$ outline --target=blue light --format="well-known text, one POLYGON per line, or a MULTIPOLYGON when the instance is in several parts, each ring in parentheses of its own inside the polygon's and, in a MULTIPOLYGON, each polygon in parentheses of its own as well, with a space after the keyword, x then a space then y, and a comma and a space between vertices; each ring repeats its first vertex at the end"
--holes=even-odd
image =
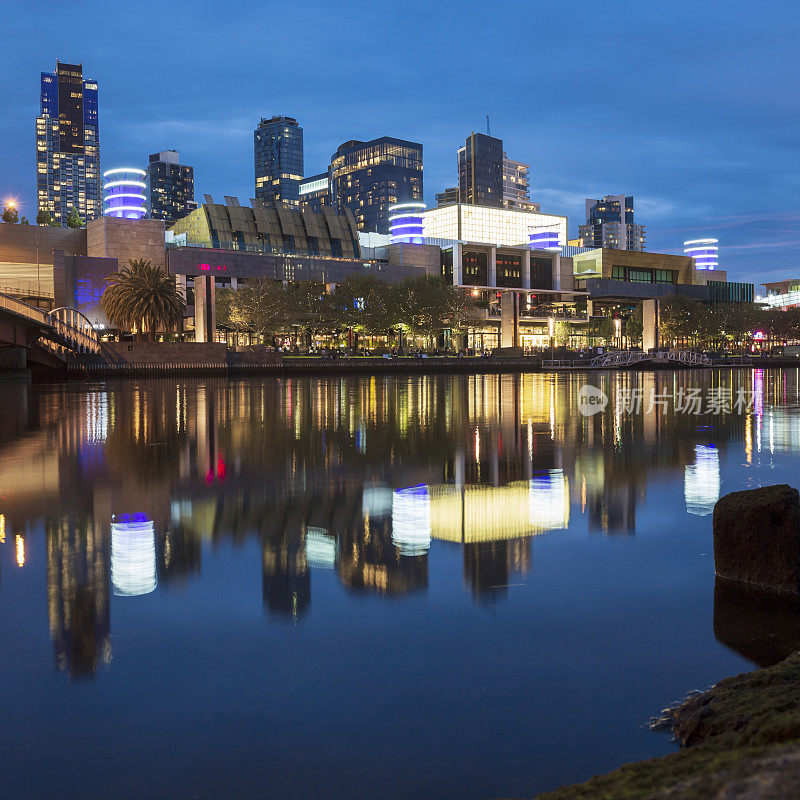
POLYGON ((104 172, 104 195, 103 200, 104 206, 103 215, 138 220, 143 218, 146 212, 145 203, 145 197, 143 193, 145 172, 136 168, 117 168, 104 172))
POLYGON ((422 213, 425 209, 425 204, 416 202, 394 204, 389 207, 390 237, 390 244, 402 243, 407 244, 424 244, 422 213))

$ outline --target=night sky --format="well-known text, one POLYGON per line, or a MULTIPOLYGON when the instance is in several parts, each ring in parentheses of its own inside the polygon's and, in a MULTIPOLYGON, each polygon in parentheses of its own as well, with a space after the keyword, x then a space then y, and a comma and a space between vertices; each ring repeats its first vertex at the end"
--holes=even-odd
POLYGON ((471 130, 485 132, 488 113, 492 134, 503 139, 509 156, 532 164, 532 196, 548 212, 569 215, 571 236, 584 220, 584 198, 622 193, 635 195, 637 222, 647 224, 648 250, 681 253, 683 239, 716 235, 720 240, 720 268, 728 268, 729 278, 756 282, 800 276, 800 249, 798 41, 800 5, 796 0, 769 0, 759 3, 691 1, 552 0, 548 2, 290 2, 45 2, 4 4, 0 25, 1 113, 0 196, 17 196, 27 217, 35 217, 34 119, 38 111, 39 72, 53 70, 56 60, 84 63, 84 75, 99 81, 102 168, 145 164, 149 153, 174 147, 195 170, 196 196, 229 194, 246 203, 253 194, 253 129, 261 116, 284 114, 298 118, 305 130, 305 174, 324 171, 339 143, 389 134, 424 143, 425 200, 433 206, 435 192, 456 182, 456 151, 471 130))

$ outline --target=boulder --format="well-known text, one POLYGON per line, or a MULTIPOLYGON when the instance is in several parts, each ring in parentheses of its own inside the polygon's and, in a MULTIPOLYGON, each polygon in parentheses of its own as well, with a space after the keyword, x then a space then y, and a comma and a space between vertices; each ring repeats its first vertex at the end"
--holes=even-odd
POLYGON ((715 505, 713 519, 714 556, 716 574, 722 577, 747 583, 778 592, 797 595, 800 591, 800 494, 798 490, 784 484, 731 493, 721 498, 715 505))

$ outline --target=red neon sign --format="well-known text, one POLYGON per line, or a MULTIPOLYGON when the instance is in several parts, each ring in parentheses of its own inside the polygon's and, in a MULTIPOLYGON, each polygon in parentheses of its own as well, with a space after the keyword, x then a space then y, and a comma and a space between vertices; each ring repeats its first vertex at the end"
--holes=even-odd
POLYGON ((207 263, 197 264, 197 269, 200 271, 226 271, 226 265, 211 265, 207 263))

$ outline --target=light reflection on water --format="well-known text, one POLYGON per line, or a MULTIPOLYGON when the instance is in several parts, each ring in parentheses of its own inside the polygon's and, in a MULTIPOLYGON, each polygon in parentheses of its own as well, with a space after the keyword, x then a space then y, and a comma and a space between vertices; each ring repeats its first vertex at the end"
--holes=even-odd
POLYGON ((669 742, 640 728, 643 719, 680 695, 753 663, 772 663, 800 644, 798 615, 714 585, 709 516, 721 492, 796 479, 800 438, 800 384, 797 370, 751 371, 259 380, 167 380, 48 386, 4 384, 0 439, 0 620, 4 753, 27 768, 0 778, 4 795, 43 795, 80 796, 137 796, 136 769, 151 775, 147 796, 251 796, 269 777, 273 796, 522 796, 670 749, 669 742), (634 387, 669 395, 695 386, 752 392, 753 404, 743 413, 685 415, 657 405, 647 413, 625 415, 616 400, 634 387), (213 741, 219 764, 179 748, 167 764, 159 754, 178 734, 190 742, 198 729, 213 741), (578 412, 577 389, 588 380, 611 398, 604 412, 588 418, 578 412), (141 761, 134 769, 108 763, 110 752, 127 741, 141 761), (17 729, 27 730, 28 747, 15 740, 17 729))

